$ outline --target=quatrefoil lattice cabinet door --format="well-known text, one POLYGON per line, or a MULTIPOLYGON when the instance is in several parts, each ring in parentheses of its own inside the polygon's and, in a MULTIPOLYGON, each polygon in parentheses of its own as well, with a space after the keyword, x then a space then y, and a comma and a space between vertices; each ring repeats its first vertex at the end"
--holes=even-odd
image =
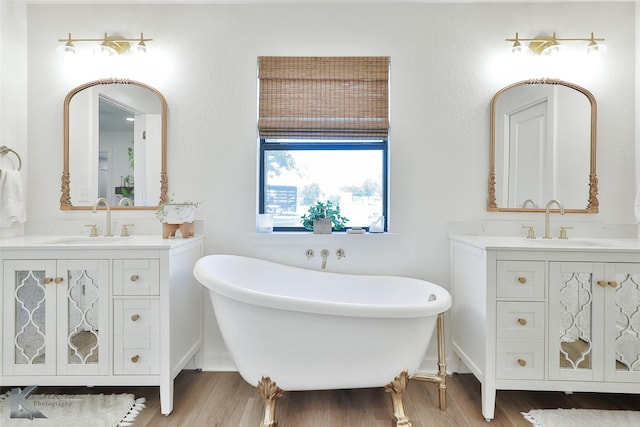
POLYGON ((109 300, 108 261, 100 260, 4 260, 4 279, 3 374, 11 375, 108 375, 109 300))
POLYGON ((550 264, 549 303, 549 379, 584 381, 640 382, 640 263, 554 262, 550 264))

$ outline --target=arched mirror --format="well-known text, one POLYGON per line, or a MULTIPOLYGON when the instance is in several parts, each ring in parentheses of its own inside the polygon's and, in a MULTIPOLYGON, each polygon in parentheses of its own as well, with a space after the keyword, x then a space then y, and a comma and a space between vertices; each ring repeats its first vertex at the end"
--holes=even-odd
POLYGON ((501 212, 532 211, 543 211, 548 201, 554 198, 562 202, 566 212, 583 213, 598 213, 598 184, 596 172, 596 102, 594 96, 587 90, 577 85, 559 80, 535 79, 515 83, 498 91, 491 102, 490 164, 488 210, 501 212))
POLYGON ((62 210, 81 209, 91 209, 97 197, 105 197, 114 209, 155 209, 161 202, 167 202, 166 148, 166 101, 159 91, 143 83, 122 79, 106 79, 86 83, 70 91, 64 101, 64 160, 60 201, 62 210))

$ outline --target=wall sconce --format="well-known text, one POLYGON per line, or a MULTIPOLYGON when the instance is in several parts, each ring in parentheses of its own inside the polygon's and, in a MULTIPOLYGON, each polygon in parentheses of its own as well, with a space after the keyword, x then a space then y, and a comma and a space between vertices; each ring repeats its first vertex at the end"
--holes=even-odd
POLYGON ((536 55, 553 55, 561 51, 564 46, 559 42, 587 42, 587 53, 603 53, 606 49, 606 45, 603 44, 605 38, 595 38, 592 31, 590 38, 557 38, 555 31, 552 36, 540 36, 533 38, 519 38, 519 34, 516 32, 515 37, 504 41, 513 42, 512 51, 515 54, 526 53, 527 49, 520 42, 529 42, 528 51, 536 55))
POLYGON ((96 55, 109 56, 125 54, 131 52, 135 54, 145 54, 147 50, 146 42, 154 40, 146 37, 141 32, 139 38, 127 38, 120 36, 109 36, 106 32, 104 37, 99 39, 79 38, 73 38, 70 32, 67 39, 58 39, 59 42, 64 42, 64 45, 59 46, 59 50, 66 55, 72 55, 76 53, 76 48, 74 43, 83 42, 91 42, 100 44, 93 50, 96 55), (132 42, 137 42, 132 48, 132 42))

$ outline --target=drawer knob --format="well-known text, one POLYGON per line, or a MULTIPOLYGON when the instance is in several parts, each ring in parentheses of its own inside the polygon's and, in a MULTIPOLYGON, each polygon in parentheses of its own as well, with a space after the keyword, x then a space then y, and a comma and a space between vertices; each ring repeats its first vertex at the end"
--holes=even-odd
POLYGON ((137 314, 135 314, 131 316, 131 320, 135 322, 136 321, 141 317, 137 314))
POLYGON ((139 278, 139 276, 137 275, 131 275, 130 280, 133 282, 137 281, 139 278))
POLYGON ((606 283, 608 284, 608 285, 613 288, 617 287, 617 282, 615 281, 610 281, 606 283))
POLYGON ((527 281, 526 277, 519 277, 518 280, 521 284, 525 284, 527 281))
POLYGON ((527 320, 523 318, 519 318, 518 321, 519 324, 523 326, 525 326, 527 324, 527 320))
POLYGON ((526 366, 526 361, 522 359, 518 359, 517 361, 520 366, 522 367, 526 366))
POLYGON ((58 284, 62 282, 63 282, 64 279, 61 277, 56 277, 54 280, 55 283, 58 284))
POLYGON ((607 282, 605 281, 599 280, 601 281, 597 281, 597 284, 602 287, 606 287, 607 286, 607 282))
POLYGON ((139 357, 140 356, 136 355, 132 357, 131 360, 132 363, 137 363, 139 359, 139 357))
POLYGON ((50 277, 45 277, 44 279, 44 283, 47 284, 52 283, 54 279, 50 277))

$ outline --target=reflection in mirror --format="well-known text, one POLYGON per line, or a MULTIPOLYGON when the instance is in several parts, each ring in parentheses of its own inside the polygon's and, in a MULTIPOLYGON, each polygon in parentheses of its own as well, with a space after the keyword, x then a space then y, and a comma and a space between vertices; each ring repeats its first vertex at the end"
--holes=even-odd
POLYGON ((491 117, 490 164, 488 211, 543 211, 549 199, 561 200, 566 212, 598 213, 596 162, 596 102, 592 94, 582 87, 564 81, 544 79, 518 82, 500 90, 491 101, 491 117))
POLYGON ((161 203, 167 201, 166 151, 166 102, 163 96, 155 89, 142 83, 123 79, 106 79, 87 83, 72 90, 64 100, 64 165, 62 179, 61 209, 91 209, 97 197, 105 197, 114 209, 154 209, 161 203))
POLYGON ((592 342, 592 297, 591 284, 593 280, 591 273, 569 272, 562 272, 561 287, 558 292, 560 302, 557 307, 561 310, 559 314, 560 323, 559 334, 558 341, 560 346, 559 357, 559 364, 561 369, 577 370, 582 369, 592 369, 591 357, 593 353, 592 342))

